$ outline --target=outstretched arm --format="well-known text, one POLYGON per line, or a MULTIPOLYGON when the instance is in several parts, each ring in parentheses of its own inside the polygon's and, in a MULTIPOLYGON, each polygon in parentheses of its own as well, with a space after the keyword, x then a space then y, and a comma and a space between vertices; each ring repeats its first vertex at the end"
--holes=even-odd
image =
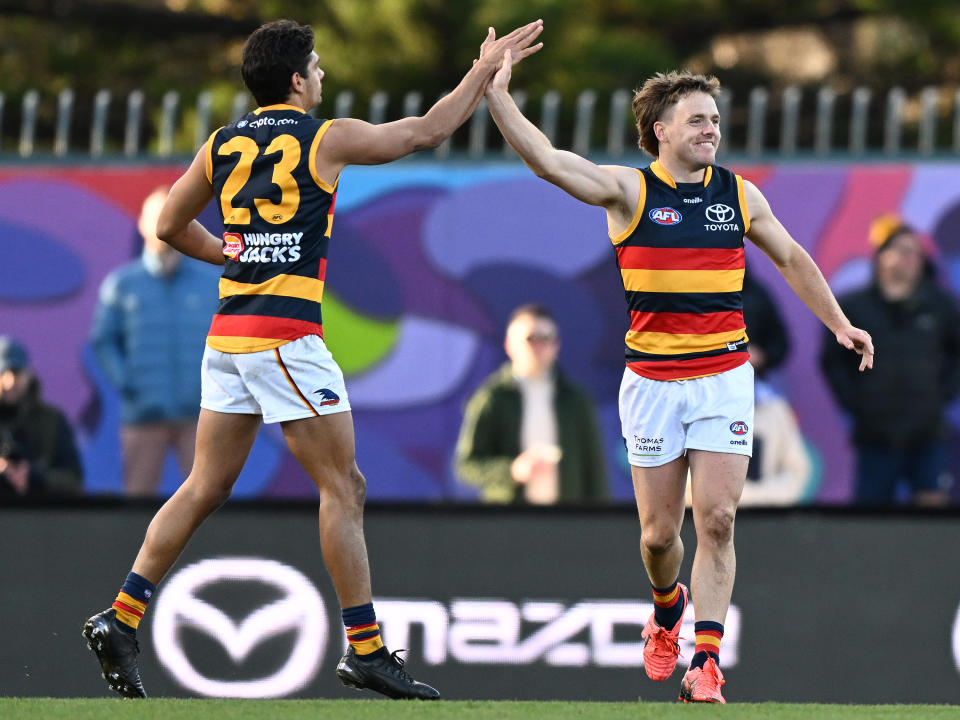
POLYGON ((640 188, 639 179, 635 170, 619 166, 599 166, 574 153, 554 148, 546 136, 522 114, 509 93, 509 84, 512 69, 511 56, 507 52, 503 63, 486 89, 486 97, 491 115, 506 140, 536 175, 559 187, 574 197, 586 203, 607 208, 612 230, 621 229, 629 224, 635 210, 640 188))
POLYGON ((746 236, 768 255, 794 291, 835 336, 838 343, 862 356, 859 370, 873 367, 874 350, 871 337, 866 331, 853 327, 841 309, 818 267, 809 255, 789 234, 773 213, 766 199, 753 184, 744 180, 745 197, 750 219, 750 229, 746 236))
POLYGON ((157 226, 157 237, 166 242, 185 255, 217 265, 223 265, 225 260, 222 250, 222 240, 214 236, 201 225, 195 218, 202 212, 213 196, 212 187, 206 175, 206 159, 207 145, 205 142, 198 152, 189 168, 173 185, 160 213, 157 226))
POLYGON ((477 106, 487 83, 500 64, 506 52, 511 51, 514 63, 536 52, 542 47, 542 43, 532 44, 543 30, 542 20, 537 20, 498 39, 491 27, 481 47, 479 58, 454 91, 442 98, 424 116, 406 118, 393 122, 375 125, 356 119, 338 119, 331 125, 318 149, 317 170, 321 177, 332 185, 346 164, 374 165, 390 162, 418 150, 437 146, 469 118, 477 106))

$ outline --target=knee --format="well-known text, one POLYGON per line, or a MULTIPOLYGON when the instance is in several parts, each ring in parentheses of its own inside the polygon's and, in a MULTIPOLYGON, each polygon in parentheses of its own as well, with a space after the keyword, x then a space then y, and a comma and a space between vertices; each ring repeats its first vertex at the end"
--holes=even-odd
POLYGON ((675 545, 678 540, 678 534, 673 528, 667 527, 662 527, 652 526, 642 530, 641 542, 645 550, 652 555, 661 555, 670 551, 675 545))
POLYGON ((350 469, 339 474, 335 486, 335 493, 343 504, 357 511, 362 510, 366 496, 366 479, 354 463, 350 469))
POLYGON ((224 504, 230 497, 232 486, 223 486, 204 484, 192 484, 191 491, 193 504, 209 513, 214 511, 224 504))
POLYGON ((704 517, 697 532, 701 541, 706 540, 717 546, 732 544, 734 534, 735 512, 727 508, 713 508, 704 517))

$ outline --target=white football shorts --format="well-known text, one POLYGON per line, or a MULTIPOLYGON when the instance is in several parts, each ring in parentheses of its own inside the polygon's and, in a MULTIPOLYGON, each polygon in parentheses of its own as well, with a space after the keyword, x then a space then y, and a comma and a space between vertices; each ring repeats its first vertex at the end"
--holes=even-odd
POLYGON ((655 467, 668 463, 691 449, 746 455, 752 455, 754 400, 753 367, 747 362, 737 368, 715 375, 687 380, 665 381, 644 378, 626 367, 619 392, 619 408, 623 434, 630 464, 639 467, 655 467))
POLYGON ((343 375, 324 342, 318 335, 309 335, 270 350, 248 353, 226 353, 206 347, 202 362, 201 381, 201 408, 224 413, 260 414, 266 424, 350 411, 343 375))

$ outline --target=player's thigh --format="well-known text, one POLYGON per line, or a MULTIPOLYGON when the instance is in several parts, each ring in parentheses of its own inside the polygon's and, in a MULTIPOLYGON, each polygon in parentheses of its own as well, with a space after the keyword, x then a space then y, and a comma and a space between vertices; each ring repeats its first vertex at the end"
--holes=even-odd
POLYGON ((358 473, 355 461, 355 439, 352 412, 344 411, 324 415, 283 422, 281 426, 288 446, 291 452, 321 491, 327 488, 332 483, 338 483, 358 473))
POLYGON ((196 450, 192 469, 188 481, 210 489, 229 490, 236 481, 251 450, 261 423, 261 415, 237 413, 225 413, 204 409, 199 412, 196 435, 196 450))
POLYGON ((665 464, 654 467, 644 467, 632 466, 631 471, 636 501, 642 529, 645 533, 660 535, 675 535, 679 533, 685 513, 685 495, 688 467, 686 457, 681 456, 665 464))
POLYGON ((735 515, 738 502, 742 493, 749 463, 749 456, 740 454, 702 450, 689 450, 687 454, 690 467, 691 495, 694 518, 699 527, 704 521, 732 519, 735 515))

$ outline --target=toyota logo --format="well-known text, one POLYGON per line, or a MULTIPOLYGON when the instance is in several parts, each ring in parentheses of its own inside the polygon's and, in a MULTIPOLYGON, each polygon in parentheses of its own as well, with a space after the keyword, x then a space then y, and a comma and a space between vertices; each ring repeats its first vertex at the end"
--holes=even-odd
POLYGON ((172 576, 158 594, 152 628, 155 649, 161 664, 186 688, 203 696, 247 698, 283 696, 297 691, 309 683, 315 675, 325 648, 328 622, 322 599, 311 582, 296 569, 272 560, 240 557, 207 559, 189 566, 172 576), (284 665, 268 677, 239 681, 228 681, 208 678, 196 669, 181 644, 184 627, 205 633, 221 644, 231 659, 238 664, 244 661, 255 647, 273 637, 292 629, 296 630, 293 649, 284 665), (199 598, 200 591, 214 584, 229 584, 238 588, 252 584, 265 585, 280 593, 280 599, 263 606, 236 622, 221 609, 199 598))
POLYGON ((730 222, 734 217, 735 213, 732 207, 719 203, 708 206, 705 211, 707 219, 715 223, 725 223, 730 222))

